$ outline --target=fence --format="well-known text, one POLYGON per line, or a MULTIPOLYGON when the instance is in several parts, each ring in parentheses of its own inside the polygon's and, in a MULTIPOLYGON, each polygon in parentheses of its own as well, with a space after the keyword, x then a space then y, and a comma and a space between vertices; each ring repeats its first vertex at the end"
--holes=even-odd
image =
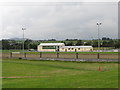
POLYGON ((16 53, 4 53, 2 54, 2 58, 34 58, 32 59, 37 58, 58 58, 73 59, 118 59, 118 54, 88 54, 74 53, 58 53, 60 52, 56 53, 44 53, 41 52, 36 54, 27 53, 23 53, 25 54, 19 53, 20 54, 16 53))

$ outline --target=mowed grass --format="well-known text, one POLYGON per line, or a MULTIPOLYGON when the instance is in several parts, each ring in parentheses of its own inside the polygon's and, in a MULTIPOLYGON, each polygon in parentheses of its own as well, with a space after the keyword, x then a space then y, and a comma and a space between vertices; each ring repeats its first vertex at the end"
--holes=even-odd
POLYGON ((35 60, 30 61, 26 60, 10 59, 3 59, 2 67, 2 71, 3 77, 16 77, 20 76, 22 78, 3 78, 3 82, 2 84, 3 88, 118 88, 118 63, 90 63, 72 62, 54 61, 33 61, 35 60), (103 71, 98 71, 98 67, 100 66, 102 70, 103 71), (30 78, 25 77, 24 79, 24 76, 34 76, 30 78))

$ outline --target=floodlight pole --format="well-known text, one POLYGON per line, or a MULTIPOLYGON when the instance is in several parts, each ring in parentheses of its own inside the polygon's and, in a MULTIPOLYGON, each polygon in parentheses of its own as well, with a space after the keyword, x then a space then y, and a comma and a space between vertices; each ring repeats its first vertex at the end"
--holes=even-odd
POLYGON ((99 59, 100 47, 100 30, 99 32, 100 26, 102 23, 98 23, 97 21, 98 31, 98 59, 99 59))
MULTIPOLYGON (((98 23, 97 21, 98 31, 98 61, 99 61, 100 49, 100 36, 99 32, 101 31, 99 31, 100 25, 103 23, 98 23)), ((101 71, 101 67, 99 65, 98 70, 99 71, 101 71)))
POLYGON ((26 28, 22 28, 23 32, 23 58, 24 56, 24 30, 26 30, 26 28))

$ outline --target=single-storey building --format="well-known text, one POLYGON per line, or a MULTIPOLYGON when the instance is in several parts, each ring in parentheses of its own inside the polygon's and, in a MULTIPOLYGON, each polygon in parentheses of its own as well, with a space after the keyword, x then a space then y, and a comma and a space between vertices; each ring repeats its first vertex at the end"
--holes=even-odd
POLYGON ((37 48, 39 52, 85 52, 83 51, 88 52, 93 51, 93 47, 91 46, 65 46, 65 44, 63 43, 41 43, 40 46, 39 44, 37 48))
POLYGON ((38 51, 41 52, 57 52, 58 51, 59 53, 59 48, 63 47, 64 46, 66 45, 63 43, 40 43, 42 44, 38 45, 38 51))
POLYGON ((63 52, 88 52, 93 51, 93 47, 91 46, 64 46, 60 48, 60 51, 63 52))

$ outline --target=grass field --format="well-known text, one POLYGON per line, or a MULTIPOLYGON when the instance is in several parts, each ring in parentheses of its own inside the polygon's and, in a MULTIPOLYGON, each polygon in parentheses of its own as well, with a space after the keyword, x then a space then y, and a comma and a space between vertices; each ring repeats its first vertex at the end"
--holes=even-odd
POLYGON ((3 59, 2 64, 2 72, 3 82, 2 84, 3 88, 118 88, 118 63, 88 63, 72 62, 54 61, 33 61, 35 60, 30 61, 26 60, 10 59, 3 59), (98 67, 99 65, 102 69, 102 71, 98 71, 98 67))

